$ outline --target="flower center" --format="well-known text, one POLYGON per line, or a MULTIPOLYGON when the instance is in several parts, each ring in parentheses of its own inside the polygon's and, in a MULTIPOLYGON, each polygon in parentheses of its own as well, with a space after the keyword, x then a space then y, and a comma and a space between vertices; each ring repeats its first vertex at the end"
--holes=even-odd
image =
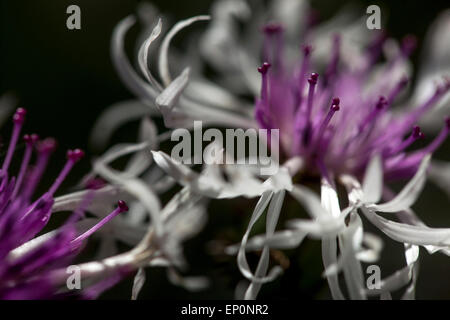
POLYGON ((405 60, 415 47, 415 37, 407 36, 397 57, 388 62, 382 75, 374 80, 369 75, 373 69, 385 37, 379 35, 369 47, 361 65, 355 68, 351 68, 340 61, 341 51, 341 39, 339 35, 333 36, 330 58, 323 77, 313 71, 310 58, 314 53, 311 46, 303 46, 301 61, 288 69, 290 63, 283 58, 283 28, 275 23, 263 27, 264 37, 263 57, 265 61, 258 69, 261 75, 261 93, 255 104, 255 118, 262 129, 280 129, 280 149, 285 159, 300 155, 306 162, 306 169, 308 173, 323 175, 351 174, 357 177, 362 176, 371 157, 377 154, 381 154, 384 164, 386 177, 394 179, 412 177, 425 154, 436 150, 448 135, 448 125, 445 125, 438 137, 425 148, 411 152, 406 151, 416 140, 424 137, 419 128, 415 125, 425 113, 433 107, 450 88, 450 81, 446 80, 426 102, 412 111, 396 116, 390 110, 395 99, 405 87, 408 81, 406 77, 402 77, 394 83, 389 80, 393 77, 392 69, 405 60))

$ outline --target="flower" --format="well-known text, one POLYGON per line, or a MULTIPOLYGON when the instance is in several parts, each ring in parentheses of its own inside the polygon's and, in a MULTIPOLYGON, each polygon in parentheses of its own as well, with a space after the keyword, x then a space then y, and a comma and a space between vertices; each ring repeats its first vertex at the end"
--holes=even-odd
POLYGON ((72 214, 63 226, 49 233, 36 237, 48 223, 53 212, 52 208, 55 202, 54 195, 75 164, 84 156, 84 152, 79 149, 67 151, 67 162, 49 189, 35 200, 33 196, 36 188, 45 171, 49 158, 56 145, 55 141, 50 138, 40 140, 36 134, 24 135, 25 149, 19 171, 15 177, 10 172, 10 168, 26 114, 25 108, 18 108, 13 117, 14 125, 9 145, 0 172, 0 274, 2 280, 0 284, 0 299, 34 299, 55 298, 62 295, 58 291, 66 283, 56 281, 52 274, 58 270, 67 267, 81 249, 86 239, 110 220, 120 213, 129 210, 124 201, 118 201, 118 207, 99 222, 81 234, 77 229, 76 221, 82 218, 85 204, 81 205, 72 214), (37 157, 35 165, 31 166, 30 162, 34 151, 37 157))
MULTIPOLYGON (((205 203, 192 189, 187 187, 177 191, 163 207, 158 196, 173 188, 175 182, 171 177, 164 175, 158 167, 154 165, 153 160, 149 155, 148 149, 157 149, 159 144, 170 136, 164 134, 158 135, 156 127, 151 119, 144 117, 141 121, 138 143, 126 143, 114 145, 95 161, 92 172, 84 178, 90 180, 96 175, 107 181, 107 185, 103 188, 107 193, 110 188, 118 190, 121 195, 126 197, 131 209, 123 220, 115 221, 113 232, 100 235, 104 241, 122 240, 135 247, 131 251, 105 260, 108 266, 124 265, 133 270, 139 270, 135 276, 131 299, 136 299, 145 282, 145 274, 144 267, 166 267, 168 279, 171 283, 191 291, 201 290, 208 286, 209 281, 205 276, 186 275, 187 263, 183 254, 183 242, 198 233, 206 223, 206 216, 205 203), (112 161, 131 155, 127 161, 124 169, 118 170, 112 166, 112 161)), ((99 268, 103 265, 86 263, 80 267, 87 270, 99 268)), ((105 140, 104 133, 96 138, 105 140)))
MULTIPOLYGON (((337 27, 333 21, 326 25, 316 27, 306 16, 292 14, 309 10, 292 10, 301 2, 288 0, 272 3, 272 16, 279 18, 283 25, 271 22, 264 25, 261 44, 254 45, 260 37, 251 24, 245 41, 240 42, 236 19, 268 20, 266 16, 252 15, 246 1, 216 1, 211 22, 201 41, 199 54, 186 53, 190 67, 179 67, 184 64, 172 58, 179 75, 173 78, 169 69, 169 44, 179 31, 196 22, 210 20, 210 16, 198 16, 178 22, 167 33, 161 43, 157 63, 159 80, 152 73, 149 55, 162 31, 162 22, 153 13, 153 27, 140 45, 138 60, 141 75, 132 68, 123 50, 124 35, 136 20, 130 16, 121 21, 114 31, 111 50, 113 61, 124 83, 143 103, 152 107, 148 113, 161 115, 167 128, 192 127, 193 120, 201 120, 209 126, 280 129, 280 148, 283 152, 282 165, 279 172, 269 177, 262 177, 247 167, 215 163, 203 167, 200 174, 174 161, 162 151, 153 152, 153 158, 158 165, 183 186, 203 196, 218 199, 242 196, 259 198, 241 243, 228 249, 229 253, 237 253, 237 263, 242 273, 251 283, 239 297, 256 298, 262 284, 276 278, 282 270, 276 266, 269 271, 269 251, 273 248, 290 248, 298 246, 306 236, 321 238, 325 272, 333 298, 344 298, 338 282, 337 273, 343 271, 350 298, 361 299, 373 294, 389 299, 390 292, 408 284, 404 299, 413 297, 417 272, 418 244, 432 251, 448 251, 447 230, 427 228, 410 209, 423 187, 430 154, 436 150, 449 135, 450 119, 442 117, 441 131, 432 142, 422 149, 409 151, 409 147, 424 135, 417 123, 441 103, 450 88, 450 80, 444 77, 431 93, 414 108, 393 108, 398 97, 407 86, 410 73, 409 55, 415 46, 415 37, 407 36, 400 45, 380 33, 369 34, 363 23, 353 29, 356 23, 337 27), (389 237, 404 244, 407 267, 384 281, 380 290, 368 291, 364 286, 360 261, 376 261, 381 249, 381 239, 363 230, 360 212, 389 237), (310 220, 289 221, 287 230, 275 230, 287 190, 310 214, 310 220), (201 75, 202 55, 217 72, 215 84, 201 75), (249 238, 253 226, 266 210, 266 234, 249 238), (256 270, 252 271, 246 259, 246 250, 263 249, 256 270), (312 176, 321 188, 321 198, 300 183, 306 176, 312 176), (386 184, 399 179, 412 179, 396 197, 386 184), (349 205, 341 211, 336 184, 347 187, 349 205), (386 220, 375 212, 393 212, 404 220, 400 223, 386 220), (301 37, 306 45, 296 54, 292 41, 301 37), (250 93, 257 97, 254 105, 240 97, 250 93), (384 50, 386 62, 377 63, 384 50), (221 171, 232 177, 226 181, 221 177, 221 171), (328 30, 343 30, 339 35, 328 30), (257 78, 256 68, 260 72, 261 80, 257 78), (263 59, 257 68, 260 53, 263 59), (389 202, 378 204, 381 198, 389 202), (420 234, 415 238, 414 229, 420 234)), ((116 116, 125 122, 128 115, 116 116)))
MULTIPOLYGON (((433 142, 423 149, 409 153, 405 152, 412 143, 424 136, 419 127, 414 125, 426 111, 430 110, 450 89, 449 81, 438 87, 432 95, 420 106, 412 112, 396 115, 390 110, 396 97, 407 84, 407 80, 402 77, 394 87, 387 87, 384 79, 392 77, 391 73, 410 50, 412 40, 408 38, 398 56, 381 71, 382 75, 374 80, 368 90, 364 91, 365 84, 370 77, 375 57, 371 54, 366 54, 367 60, 361 70, 348 71, 339 64, 339 36, 335 36, 333 52, 322 83, 317 73, 311 73, 306 81, 305 75, 309 73, 310 63, 311 47, 307 46, 303 49, 303 60, 299 68, 292 71, 283 66, 282 26, 271 24, 264 27, 265 39, 266 60, 258 70, 262 74, 261 95, 256 101, 255 116, 260 127, 265 129, 280 128, 280 144, 287 158, 300 155, 306 162, 305 171, 330 178, 329 175, 352 174, 360 178, 373 154, 380 154, 385 164, 385 175, 391 179, 408 178, 413 175, 424 155, 437 149, 448 135, 450 120, 446 118, 442 131, 433 142), (271 57, 268 52, 275 52, 271 57)), ((380 51, 373 46, 383 44, 378 41, 369 49, 376 52, 380 51)))

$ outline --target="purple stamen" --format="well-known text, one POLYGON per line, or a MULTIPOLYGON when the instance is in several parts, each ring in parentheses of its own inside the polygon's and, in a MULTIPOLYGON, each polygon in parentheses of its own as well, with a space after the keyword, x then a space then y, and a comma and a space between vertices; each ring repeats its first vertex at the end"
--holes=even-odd
POLYGON ((104 180, 99 178, 94 178, 88 180, 85 185, 87 189, 94 190, 95 190, 99 189, 105 186, 106 184, 104 180))
POLYGON ((387 100, 388 102, 388 104, 392 104, 395 99, 398 95, 406 86, 408 82, 408 78, 405 76, 403 77, 402 77, 398 83, 389 95, 387 100))
POLYGON ((404 37, 402 41, 402 51, 403 55, 408 56, 414 51, 417 46, 417 37, 416 37, 413 35, 408 35, 404 37))
POLYGON ((102 227, 104 225, 120 213, 127 211, 128 211, 128 207, 124 201, 120 200, 119 202, 118 200, 118 207, 91 228, 79 236, 71 242, 73 245, 77 246, 81 242, 87 238, 102 227))
POLYGON ((49 195, 53 195, 72 169, 75 163, 79 161, 84 155, 83 151, 79 149, 74 149, 76 150, 69 150, 67 153, 67 157, 68 159, 64 167, 49 190, 49 195))
POLYGON ((387 38, 386 32, 382 31, 376 36, 376 37, 370 45, 368 46, 367 50, 368 60, 366 68, 367 69, 373 66, 379 57, 382 51, 382 48, 387 38))
POLYGON ((307 122, 303 135, 303 144, 306 145, 308 144, 311 137, 311 115, 313 106, 314 92, 317 82, 318 78, 318 74, 316 73, 312 73, 309 79, 308 78, 309 87, 307 103, 306 118, 307 122))
POLYGON ((268 95, 268 77, 267 73, 271 65, 270 63, 266 62, 264 62, 261 67, 258 67, 258 72, 260 72, 262 76, 261 96, 261 99, 264 104, 267 105, 268 101, 267 99, 268 95))
POLYGON ((341 39, 339 34, 335 34, 333 38, 333 41, 332 56, 326 71, 325 74, 325 82, 328 84, 331 78, 332 77, 336 74, 340 56, 340 51, 341 39))
POLYGON ((422 133, 420 128, 419 126, 415 126, 410 136, 399 144, 397 147, 392 149, 387 152, 386 152, 385 156, 388 157, 399 153, 407 148, 413 143, 417 140, 422 139, 424 138, 424 134, 422 133))
POLYGON ((264 46, 264 57, 263 57, 265 61, 270 61, 275 66, 275 70, 279 71, 281 67, 282 45, 282 36, 283 28, 280 24, 276 23, 269 23, 263 27, 263 32, 265 33, 264 46))
POLYGON ((11 197, 13 199, 15 199, 20 188, 28 168, 32 153, 34 145, 39 139, 38 135, 34 134, 30 135, 26 134, 23 138, 26 144, 26 147, 24 155, 22 161, 18 176, 14 189, 13 193, 11 197))
POLYGON ((283 28, 281 24, 276 23, 272 22, 267 24, 263 27, 263 32, 269 35, 277 34, 283 31, 283 28))
POLYGON ((7 154, 2 167, 2 173, 5 173, 8 169, 14 153, 15 149, 23 124, 24 120, 25 120, 26 110, 22 108, 18 108, 15 113, 13 117, 14 126, 13 131, 8 148, 7 154))
POLYGON ((338 98, 333 98, 331 106, 327 114, 323 120, 319 128, 316 136, 314 145, 316 146, 316 145, 320 144, 321 141, 326 129, 328 126, 333 116, 336 112, 340 110, 340 99, 338 98))
POLYGON ((309 68, 310 58, 310 56, 312 51, 312 47, 308 45, 304 45, 306 46, 303 46, 303 59, 302 64, 300 69, 298 90, 299 94, 298 106, 300 106, 302 101, 302 96, 305 84, 306 74, 309 68))
POLYGON ((47 138, 37 143, 36 148, 38 153, 37 162, 35 167, 32 172, 25 189, 21 195, 26 199, 28 199, 34 191, 38 182, 39 182, 41 177, 44 172, 48 162, 51 153, 55 150, 56 146, 56 141, 52 138, 47 138))
POLYGON ((358 134, 362 132, 366 128, 367 124, 371 123, 375 121, 378 115, 384 108, 384 107, 388 105, 388 103, 385 97, 381 96, 380 96, 375 106, 375 107, 361 123, 359 127, 359 132, 358 134))
POLYGON ((307 112, 306 117, 308 121, 310 121, 311 113, 313 105, 314 93, 318 78, 318 74, 316 73, 312 73, 309 79, 308 78, 309 87, 307 103, 307 112))
POLYGON ((403 124, 400 125, 399 128, 409 127, 413 124, 417 122, 421 116, 434 106, 440 100, 443 95, 447 93, 450 89, 450 81, 447 79, 445 79, 445 83, 441 86, 437 86, 434 94, 419 107, 415 110, 414 110, 404 119, 403 124))
POLYGON ((425 148, 423 150, 424 153, 431 153, 433 152, 444 142, 448 135, 450 130, 450 118, 446 116, 445 120, 445 124, 443 128, 440 132, 438 136, 425 148))

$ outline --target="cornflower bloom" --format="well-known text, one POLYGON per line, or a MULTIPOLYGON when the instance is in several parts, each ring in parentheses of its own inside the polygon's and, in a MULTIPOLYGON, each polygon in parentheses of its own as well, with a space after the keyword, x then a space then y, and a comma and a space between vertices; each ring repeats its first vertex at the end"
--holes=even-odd
MULTIPOLYGON (((332 35, 309 23, 298 23, 295 16, 301 12, 297 6, 300 2, 285 0, 273 4, 275 15, 286 24, 269 23, 262 27, 263 38, 259 49, 246 47, 255 43, 254 27, 248 34, 248 41, 239 41, 236 23, 232 18, 247 19, 252 13, 244 1, 218 1, 213 8, 213 16, 210 26, 201 41, 201 53, 218 72, 219 86, 199 76, 198 57, 189 52, 187 61, 193 65, 192 69, 184 67, 173 80, 169 67, 169 44, 179 31, 195 22, 209 20, 210 16, 199 16, 178 22, 167 34, 161 43, 158 60, 159 81, 152 73, 148 63, 151 50, 162 31, 162 23, 154 16, 154 27, 146 36, 139 49, 138 60, 141 76, 131 66, 123 50, 124 34, 136 20, 130 16, 121 21, 113 34, 112 57, 121 78, 142 102, 157 107, 167 127, 192 127, 193 120, 203 120, 205 124, 249 128, 280 129, 279 142, 282 166, 276 175, 262 177, 249 167, 219 163, 218 159, 198 173, 172 159, 162 151, 152 152, 155 162, 182 185, 203 196, 213 198, 260 197, 241 243, 228 249, 228 253, 237 253, 238 267, 251 284, 240 297, 255 298, 263 283, 273 280, 282 270, 276 266, 269 271, 269 251, 273 248, 294 248, 307 236, 321 239, 323 261, 332 296, 337 299, 344 298, 337 277, 342 270, 350 299, 365 299, 369 294, 389 298, 392 291, 407 286, 403 298, 413 298, 417 273, 418 245, 422 245, 430 252, 448 252, 449 229, 428 228, 410 209, 424 186, 430 155, 445 141, 450 129, 449 118, 441 118, 441 130, 431 143, 421 149, 410 151, 409 147, 424 135, 417 123, 443 100, 450 87, 450 82, 446 77, 414 108, 394 110, 393 105, 408 83, 409 69, 408 57, 415 46, 415 37, 407 36, 399 46, 383 34, 368 35, 363 23, 358 26, 363 45, 356 45, 354 31, 346 28, 339 34, 332 35), (365 288, 361 262, 373 262, 378 259, 382 246, 379 238, 363 230, 360 212, 389 237, 404 244, 407 267, 382 281, 377 291, 365 288), (289 222, 287 230, 275 231, 287 190, 307 210, 311 220, 297 219, 289 222), (256 271, 252 271, 246 259, 246 251, 263 249, 256 271), (266 234, 249 238, 253 226, 266 211, 266 234), (292 34, 297 42, 299 33, 308 44, 303 46, 298 58, 292 59, 292 34), (398 195, 393 194, 387 184, 398 179, 411 179, 398 195), (299 183, 312 176, 321 187, 321 197, 299 183), (340 209, 337 183, 347 188, 347 207, 340 209), (241 88, 246 88, 258 96, 252 107, 236 95, 249 92, 241 88), (401 223, 381 217, 377 212, 395 213, 401 223), (377 63, 384 48, 390 46, 385 63, 377 63), (258 69, 260 76, 259 84, 255 84, 257 61, 262 56, 258 69), (322 55, 324 41, 328 43, 325 60, 322 55), (226 182, 219 172, 224 171, 228 178, 226 182)), ((127 115, 117 116, 122 122, 127 115)))
MULTIPOLYGON (((54 277, 55 272, 61 272, 65 275, 66 268, 82 249, 86 239, 110 220, 120 213, 128 210, 124 201, 118 201, 118 207, 100 221, 83 232, 79 232, 77 222, 82 218, 86 204, 80 205, 70 216, 62 226, 51 232, 38 236, 49 221, 53 212, 52 208, 55 202, 54 195, 73 167, 84 155, 83 151, 79 149, 67 151, 67 162, 48 190, 38 197, 34 196, 36 188, 45 172, 51 154, 56 146, 56 141, 50 138, 41 140, 36 134, 24 135, 25 149, 17 176, 12 174, 10 168, 25 118, 26 110, 18 107, 13 117, 14 124, 10 140, 0 172, 0 299, 41 299, 60 298, 70 294, 81 297, 88 297, 99 294, 105 289, 104 285, 95 284, 83 290, 71 292, 66 287, 66 277, 54 277), (32 156, 36 152, 36 163, 31 165, 32 156)), ((103 283, 111 281, 107 278, 102 280, 103 283)))

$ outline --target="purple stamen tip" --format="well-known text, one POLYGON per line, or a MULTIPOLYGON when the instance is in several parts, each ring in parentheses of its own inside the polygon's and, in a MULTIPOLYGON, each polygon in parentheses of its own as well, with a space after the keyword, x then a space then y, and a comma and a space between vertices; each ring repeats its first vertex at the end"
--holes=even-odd
POLYGON ((312 46, 310 45, 304 45, 303 48, 303 52, 305 56, 309 56, 311 54, 312 50, 312 46))
POLYGON ((339 33, 335 33, 334 35, 333 33, 333 42, 336 44, 334 45, 339 45, 341 40, 341 35, 339 33))
POLYGON ((314 86, 317 82, 318 78, 319 75, 316 73, 311 73, 310 78, 309 77, 308 81, 310 84, 314 84, 314 86))
POLYGON ((422 133, 420 128, 419 126, 415 126, 413 129, 413 138, 417 139, 421 139, 424 138, 424 134, 422 133))
POLYGON ((281 25, 282 24, 274 23, 270 23, 266 25, 265 25, 263 29, 263 31, 267 34, 274 34, 282 31, 283 29, 281 25))
POLYGON ((25 134, 23 138, 26 143, 29 144, 33 145, 39 140, 39 136, 37 134, 33 134, 29 135, 30 134, 25 134))
POLYGON ((417 44, 417 38, 413 35, 408 35, 404 37, 402 41, 402 49, 405 54, 409 54, 416 48, 417 44))
POLYGON ((379 110, 383 109, 387 104, 387 100, 384 96, 380 96, 378 101, 376 105, 376 108, 379 110))
POLYGON ((43 153, 51 152, 55 150, 57 144, 55 139, 51 138, 46 138, 38 143, 37 148, 38 152, 43 153))
POLYGON ((400 81, 400 86, 405 86, 409 81, 408 77, 405 75, 404 77, 403 75, 400 81))
POLYGON ((19 124, 23 123, 25 119, 26 111, 26 109, 22 108, 18 108, 15 113, 13 117, 13 122, 19 124))
POLYGON ((265 61, 262 65, 262 66, 257 68, 258 72, 260 72, 262 74, 266 74, 271 65, 270 63, 266 62, 265 61))
POLYGON ((120 212, 124 212, 129 210, 129 209, 126 203, 124 202, 126 201, 120 200, 118 202, 118 206, 120 210, 120 212))
POLYGON ((337 98, 333 98, 331 108, 332 111, 339 111, 340 109, 340 105, 339 107, 340 101, 340 99, 336 97, 337 98))
POLYGON ((67 158, 75 162, 79 161, 83 156, 84 158, 85 152, 80 149, 77 149, 73 150, 68 150, 67 153, 67 158))

